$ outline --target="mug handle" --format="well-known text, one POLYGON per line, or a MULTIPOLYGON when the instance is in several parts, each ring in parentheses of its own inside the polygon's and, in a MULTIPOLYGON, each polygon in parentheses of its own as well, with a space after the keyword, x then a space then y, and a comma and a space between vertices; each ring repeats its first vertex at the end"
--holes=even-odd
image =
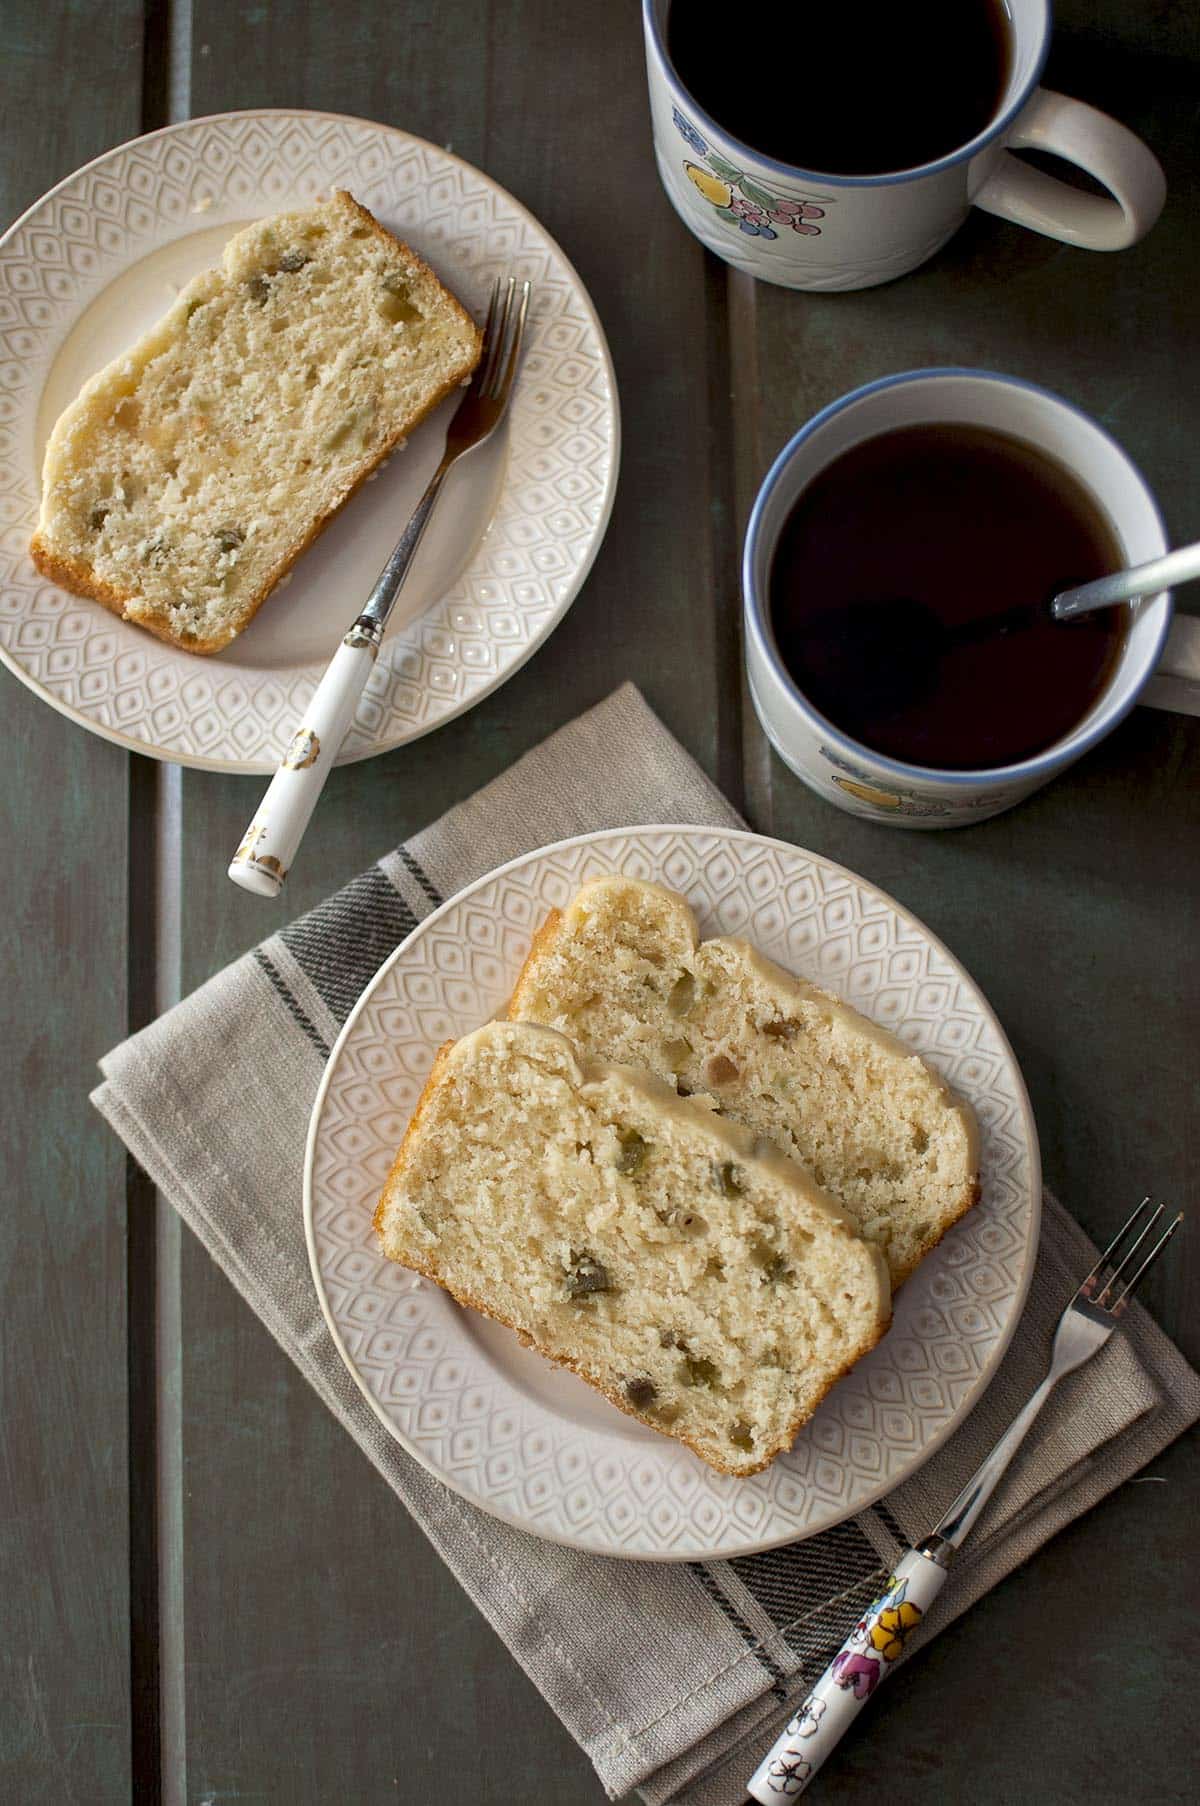
POLYGON ((1088 172, 1110 191, 1112 199, 1082 192, 1003 151, 992 174, 973 197, 975 206, 1055 239, 1087 248, 1110 251, 1126 248, 1141 239, 1156 222, 1165 200, 1166 184, 1160 164, 1144 142, 1116 120, 1085 103, 1047 89, 1038 89, 1018 116, 1006 142, 1009 147, 1033 149, 1061 157, 1088 172))
POLYGON ((1140 703, 1163 710, 1195 716, 1200 715, 1200 616, 1175 614, 1159 664, 1139 698, 1140 703))

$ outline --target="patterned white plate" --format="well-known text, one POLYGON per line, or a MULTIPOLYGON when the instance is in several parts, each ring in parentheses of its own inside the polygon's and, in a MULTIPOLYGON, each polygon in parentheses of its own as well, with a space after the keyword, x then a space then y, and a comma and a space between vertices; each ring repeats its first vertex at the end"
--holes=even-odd
POLYGON ((196 767, 273 771, 341 635, 363 601, 439 458, 452 396, 339 516, 236 643, 211 659, 182 653, 40 577, 26 551, 36 519, 43 448, 53 422, 83 381, 161 315, 186 280, 215 263, 232 231, 256 217, 308 204, 334 186, 346 187, 423 256, 478 315, 496 273, 530 278, 536 290, 521 372, 505 430, 453 473, 407 584, 341 760, 356 760, 414 739, 473 705, 511 675, 544 640, 577 595, 603 537, 615 488, 620 443, 615 378, 601 325, 576 273, 534 218, 498 185, 453 155, 391 127, 328 114, 269 110, 226 114, 176 125, 108 152, 49 191, 0 239, 0 656, 28 686, 81 725, 132 749, 196 767))
POLYGON ((373 1409, 392 1434, 438 1477, 478 1505, 519 1528, 595 1553, 665 1560, 729 1558, 810 1535, 862 1509, 910 1475, 964 1418, 994 1372, 1019 1318, 1036 1252, 1040 1204, 1040 1158, 1026 1091, 1002 1029, 968 975, 918 921, 861 878, 810 853, 743 831, 654 827, 604 832, 550 846, 498 870, 459 894, 426 919, 372 979, 336 1043, 313 1111, 306 1158, 305 1221, 314 1278, 334 1341, 373 1409), (537 925, 551 906, 563 906, 585 878, 607 870, 660 879, 689 897, 705 935, 736 932, 794 971, 834 989, 929 1058, 974 1105, 982 1128, 982 1200, 901 1290, 885 1340, 833 1389, 790 1453, 748 1480, 720 1476, 677 1444, 618 1412, 582 1382, 521 1347, 512 1333, 456 1305, 445 1293, 385 1260, 375 1244, 370 1215, 439 1044, 478 1025, 503 1008, 537 925))

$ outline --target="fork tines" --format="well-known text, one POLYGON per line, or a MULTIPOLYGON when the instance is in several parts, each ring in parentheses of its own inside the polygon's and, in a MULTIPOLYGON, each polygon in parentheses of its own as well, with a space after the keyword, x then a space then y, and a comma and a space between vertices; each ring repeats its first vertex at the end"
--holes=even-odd
POLYGON ((1161 1203, 1151 1209, 1151 1199, 1146 1196, 1117 1233, 1079 1289, 1079 1295, 1114 1316, 1121 1313, 1135 1289, 1182 1223, 1184 1214, 1180 1211, 1143 1256, 1143 1251, 1166 1206, 1161 1203), (1140 1256, 1140 1261, 1114 1297, 1114 1288, 1140 1256), (1137 1232, 1127 1247, 1123 1246, 1135 1228, 1137 1232), (1107 1269, 1111 1269, 1099 1287, 1097 1282, 1107 1269))
POLYGON ((476 377, 479 393, 484 396, 497 397, 505 392, 513 376, 531 296, 531 283, 510 277, 504 282, 494 279, 484 331, 483 359, 476 377))

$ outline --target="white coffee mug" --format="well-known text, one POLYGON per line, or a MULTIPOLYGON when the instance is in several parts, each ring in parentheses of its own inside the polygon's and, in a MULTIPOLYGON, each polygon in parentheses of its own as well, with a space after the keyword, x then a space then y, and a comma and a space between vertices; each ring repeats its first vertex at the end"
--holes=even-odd
MULTIPOLYGON (((1165 199, 1165 177, 1151 150, 1124 126, 1087 104, 1038 87, 1051 33, 1050 0, 1003 0, 1010 17, 1013 50, 1008 84, 994 118, 975 138, 955 151, 921 167, 873 176, 839 176, 802 170, 755 151, 729 134, 695 102, 680 80, 666 51, 666 21, 671 0, 643 0, 653 138, 659 172, 669 198, 689 229, 716 255, 753 277, 800 290, 853 290, 887 282, 915 268, 937 252, 963 223, 972 205, 1073 245, 1113 251, 1135 244, 1154 225, 1165 199), (1081 192, 1008 154, 1019 147, 1052 153, 1089 172, 1113 198, 1081 192)), ((853 71, 846 77, 847 105, 853 106, 853 71)))
POLYGON ((1036 446, 1075 473, 1106 515, 1128 566, 1148 561, 1168 549, 1155 497, 1128 456, 1092 419, 1050 392, 1020 379, 973 369, 923 369, 878 380, 836 401, 803 426, 778 456, 759 490, 747 530, 742 569, 747 670, 750 692, 762 727, 784 762, 813 790, 849 813, 907 828, 943 828, 980 821, 1009 808, 1078 759, 1130 712, 1160 659, 1172 616, 1171 592, 1144 597, 1132 605, 1123 648, 1106 686, 1072 732, 1037 755, 1007 766, 975 770, 939 770, 905 763, 872 751, 822 716, 794 683, 782 661, 771 625, 768 590, 772 561, 781 530, 802 490, 834 460, 859 442, 887 431, 923 423, 963 423, 993 429, 1036 446))

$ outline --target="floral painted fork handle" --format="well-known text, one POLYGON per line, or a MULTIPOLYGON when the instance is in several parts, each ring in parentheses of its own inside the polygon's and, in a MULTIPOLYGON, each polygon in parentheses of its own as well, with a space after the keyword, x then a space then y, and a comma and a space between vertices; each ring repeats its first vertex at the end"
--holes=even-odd
POLYGON ((853 1631, 749 1783, 749 1795, 762 1806, 776 1806, 801 1794, 871 1694, 898 1661, 909 1633, 918 1625, 944 1585, 950 1567, 1058 1381, 1091 1359, 1113 1332, 1135 1290, 1181 1225, 1181 1212, 1154 1238, 1166 1206, 1145 1198, 1123 1225, 1067 1304, 1056 1327, 1048 1373, 947 1510, 931 1534, 902 1557, 885 1589, 853 1631))
POLYGON ((749 1795, 764 1806, 777 1806, 800 1795, 868 1699, 896 1664, 909 1634, 921 1620, 948 1577, 948 1569, 918 1548, 904 1554, 881 1596, 874 1601, 788 1724, 782 1736, 749 1782, 749 1795))

